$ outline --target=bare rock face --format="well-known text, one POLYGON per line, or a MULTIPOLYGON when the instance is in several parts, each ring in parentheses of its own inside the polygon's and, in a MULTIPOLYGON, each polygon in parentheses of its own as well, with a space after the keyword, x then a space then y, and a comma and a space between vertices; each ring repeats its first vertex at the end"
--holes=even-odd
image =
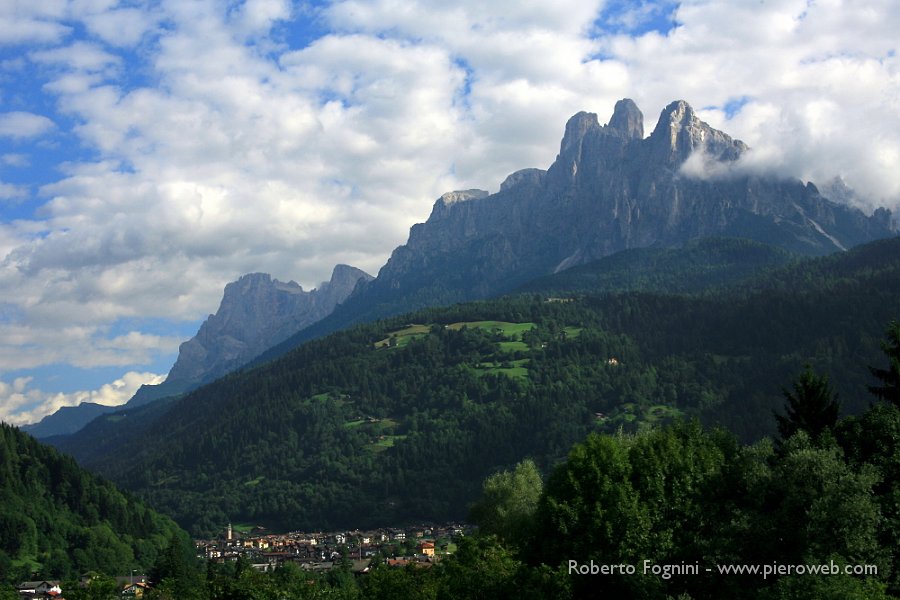
POLYGON ((215 379, 247 363, 263 351, 331 313, 338 304, 346 299, 361 281, 368 281, 372 277, 358 269, 344 265, 334 267, 331 279, 310 292, 305 292, 296 282, 283 283, 264 273, 249 274, 227 285, 218 311, 204 322, 196 336, 181 345, 178 358, 165 381, 170 386, 189 387, 215 379))
POLYGON ((616 132, 624 138, 630 140, 640 140, 644 138, 643 119, 643 115, 635 103, 630 99, 624 99, 617 102, 614 108, 614 112, 607 127, 616 132))
POLYGON ((398 301, 403 309, 434 303, 467 300, 505 291, 530 279, 594 260, 625 249, 655 245, 676 246, 698 237, 715 236, 744 237, 805 254, 825 254, 896 233, 889 211, 880 209, 871 217, 849 206, 827 199, 811 184, 731 168, 751 149, 701 120, 687 102, 677 100, 664 108, 650 137, 643 138, 643 115, 632 100, 619 100, 608 124, 600 125, 596 114, 581 111, 568 120, 557 158, 548 170, 528 169, 511 174, 495 194, 471 190, 450 193, 437 200, 427 222, 412 226, 407 244, 396 249, 385 266, 356 302, 360 305, 375 297, 382 307, 398 301))

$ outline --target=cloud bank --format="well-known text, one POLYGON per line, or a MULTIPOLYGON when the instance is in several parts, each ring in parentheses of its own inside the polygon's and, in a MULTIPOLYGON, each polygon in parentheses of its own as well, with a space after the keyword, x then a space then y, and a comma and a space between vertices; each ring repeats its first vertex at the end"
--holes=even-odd
POLYGON ((581 109, 608 119, 616 100, 630 96, 643 109, 650 130, 659 111, 673 99, 687 99, 704 120, 753 146, 754 167, 821 182, 840 174, 868 208, 884 203, 896 208, 900 194, 900 77, 896 49, 900 15, 887 0, 856 4, 825 0, 642 2, 515 2, 351 0, 312 4, 274 0, 223 3, 207 0, 119 3, 102 0, 59 0, 0 8, 0 208, 6 206, 0 226, 0 376, 28 377, 27 369, 61 362, 86 369, 114 365, 137 373, 151 360, 174 356, 178 340, 137 324, 148 319, 175 323, 196 322, 215 309, 225 284, 246 272, 262 271, 312 287, 342 261, 375 273, 412 224, 427 218, 433 200, 448 190, 476 187, 495 190, 508 173, 527 167, 547 167, 555 157, 566 119, 581 109))
POLYGON ((15 425, 34 423, 64 407, 77 406, 85 401, 108 406, 117 406, 127 402, 142 385, 147 384, 152 385, 160 383, 165 379, 165 375, 159 375, 151 373, 127 372, 120 378, 95 390, 66 393, 47 393, 31 386, 33 380, 29 377, 16 378, 10 384, 0 380, 0 421, 15 425))

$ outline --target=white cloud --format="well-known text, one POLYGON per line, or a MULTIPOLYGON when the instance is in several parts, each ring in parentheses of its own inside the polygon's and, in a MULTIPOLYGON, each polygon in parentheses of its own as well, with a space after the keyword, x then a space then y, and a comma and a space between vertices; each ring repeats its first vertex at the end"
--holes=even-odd
POLYGON ((110 10, 103 10, 84 17, 84 21, 89 31, 107 43, 116 46, 124 47, 137 45, 145 35, 156 27, 158 17, 155 13, 133 8, 119 8, 110 10))
POLYGON ((63 65, 77 71, 90 72, 97 72, 102 71, 112 65, 117 65, 123 62, 121 58, 104 50, 100 45, 79 41, 68 46, 32 52, 29 56, 32 61, 39 63, 63 65))
POLYGON ((18 153, 9 153, 0 155, 0 163, 8 166, 17 167, 26 167, 31 164, 31 160, 27 155, 18 153))
POLYGON ((9 45, 29 43, 47 43, 58 42, 71 30, 68 26, 58 22, 65 15, 66 5, 66 0, 43 0, 39 2, 34 2, 27 0, 8 0, 0 4, 0 45, 9 45))
MULTIPOLYGON (((547 167, 556 155, 566 119, 579 110, 595 111, 604 122, 618 99, 631 96, 645 112, 648 133, 661 109, 674 99, 687 99, 706 121, 753 146, 744 168, 765 168, 820 181, 838 175, 867 196, 897 205, 900 182, 894 175, 900 152, 900 79, 895 48, 900 15, 887 0, 859 5, 829 1, 773 0, 751 6, 737 0, 684 1, 674 15, 679 26, 666 34, 592 36, 603 1, 515 2, 357 0, 332 2, 316 13, 281 0, 230 3, 172 0, 122 7, 110 0, 83 0, 0 12, 0 44, 6 21, 53 26, 45 38, 28 32, 22 40, 41 43, 24 51, 32 68, 16 71, 44 91, 43 105, 55 104, 64 119, 23 112, 0 115, 0 135, 18 135, 24 141, 55 128, 91 152, 63 167, 64 178, 39 190, 46 201, 34 219, 0 223, 0 285, 14 307, 0 324, 0 365, 84 364, 129 366, 175 348, 175 340, 110 336, 108 326, 130 316, 193 322, 216 308, 224 285, 245 272, 262 271, 311 287, 327 278, 335 262, 350 263, 374 273, 443 191, 476 187, 495 190, 508 173, 524 167, 547 167), (302 47, 288 48, 286 30, 302 30, 327 26, 330 32, 302 47)), ((636 11, 616 14, 617 26, 634 27, 656 10, 645 2, 636 11)))
POLYGON ((55 127, 53 121, 44 116, 22 111, 15 111, 13 112, 0 113, 0 137, 8 137, 21 139, 37 137, 44 134, 55 127))
POLYGON ((127 402, 143 384, 154 385, 162 382, 166 376, 152 373, 129 371, 120 378, 95 390, 78 391, 70 393, 49 393, 30 386, 34 378, 28 377, 16 378, 11 384, 0 380, 0 420, 16 425, 34 423, 64 407, 73 407, 85 402, 90 402, 108 406, 118 406, 127 402))
POLYGON ((27 197, 29 192, 28 187, 26 186, 11 184, 0 181, 0 201, 18 201, 27 197))
POLYGON ((900 76, 895 32, 900 25, 900 16, 889 1, 861 4, 785 0, 756 4, 695 0, 681 3, 676 16, 680 25, 667 36, 651 34, 636 38, 617 36, 600 41, 603 53, 622 63, 630 74, 635 89, 634 97, 641 107, 663 106, 674 98, 684 98, 700 110, 702 118, 753 146, 757 159, 765 155, 771 168, 807 179, 823 181, 837 175, 871 198, 870 203, 900 204, 900 184, 890 159, 900 148, 900 76), (730 120, 722 108, 731 100, 743 97, 750 99, 730 120))
POLYGON ((63 315, 76 313, 79 308, 90 313, 85 320, 97 319, 106 312, 107 320, 111 322, 117 316, 107 300, 102 306, 66 301, 44 303, 35 309, 23 308, 30 323, 0 322, 0 365, 4 371, 18 371, 51 364, 66 364, 86 369, 99 367, 140 365, 150 363, 161 355, 168 355, 175 351, 182 340, 178 338, 133 331, 123 335, 109 337, 107 329, 69 322, 63 315))

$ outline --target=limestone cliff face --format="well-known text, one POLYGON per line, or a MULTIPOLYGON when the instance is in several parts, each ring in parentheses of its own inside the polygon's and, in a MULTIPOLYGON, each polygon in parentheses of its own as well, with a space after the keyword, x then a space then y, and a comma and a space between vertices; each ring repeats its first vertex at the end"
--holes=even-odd
POLYGON ((499 292, 530 279, 630 248, 658 245, 677 246, 693 238, 716 235, 745 237, 806 254, 826 254, 895 233, 889 213, 881 209, 871 216, 823 197, 812 184, 733 169, 749 147, 701 121, 685 101, 675 101, 663 110, 650 136, 644 138, 643 116, 633 101, 619 100, 609 124, 601 125, 594 113, 580 112, 568 121, 557 158, 548 170, 528 169, 510 175, 496 194, 475 190, 446 194, 437 200, 428 221, 412 226, 407 244, 396 249, 376 280, 365 290, 385 303, 392 297, 421 297, 408 306, 422 305, 431 295, 446 300, 472 299, 499 292))
POLYGON ((368 281, 372 277, 358 269, 344 265, 337 265, 329 282, 322 283, 318 288, 308 292, 294 282, 284 283, 271 278, 268 274, 256 273, 243 276, 237 281, 227 285, 218 311, 204 322, 196 336, 181 345, 178 358, 168 376, 166 383, 171 386, 184 383, 194 385, 215 379, 245 364, 265 350, 331 313, 337 305, 348 297, 360 281, 368 281))

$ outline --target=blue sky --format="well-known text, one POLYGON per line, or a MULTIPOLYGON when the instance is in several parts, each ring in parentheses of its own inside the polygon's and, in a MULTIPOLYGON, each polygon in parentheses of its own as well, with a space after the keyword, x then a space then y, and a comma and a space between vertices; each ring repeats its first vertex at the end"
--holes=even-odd
POLYGON ((648 134, 664 105, 684 98, 711 124, 752 145, 747 167, 823 183, 838 175, 857 191, 858 206, 900 205, 900 78, 895 48, 900 14, 888 0, 854 4, 837 0, 609 1, 530 1, 344 0, 309 2, 282 0, 43 0, 0 4, 0 419, 21 424, 85 400, 124 403, 141 383, 160 382, 176 358, 178 347, 218 305, 225 283, 259 270, 312 288, 327 278, 336 263, 349 263, 375 274, 414 223, 426 219, 434 200, 446 191, 476 187, 494 191, 509 172, 552 163, 568 116, 583 109, 606 121, 616 100, 629 96, 643 109, 648 134))

